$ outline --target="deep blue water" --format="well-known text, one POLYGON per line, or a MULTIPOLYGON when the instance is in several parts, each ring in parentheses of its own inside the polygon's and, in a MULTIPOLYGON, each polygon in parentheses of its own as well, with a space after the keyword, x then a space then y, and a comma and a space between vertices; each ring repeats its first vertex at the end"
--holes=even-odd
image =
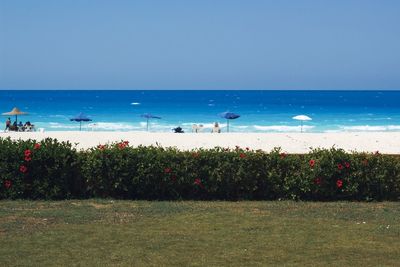
MULTIPOLYGON (((400 91, 218 91, 36 91, 0 91, 0 112, 10 111, 15 106, 31 114, 20 117, 23 122, 28 120, 49 131, 54 130, 77 130, 79 125, 68 120, 80 112, 84 112, 93 119, 92 124, 84 124, 83 130, 91 129, 93 125, 95 130, 107 130, 132 131, 145 130, 145 119, 141 118, 139 114, 150 113, 163 117, 161 120, 151 120, 150 131, 171 131, 172 127, 181 126, 186 131, 190 131, 193 123, 202 124, 206 127, 217 121, 224 126, 226 122, 217 115, 225 111, 237 112, 242 117, 230 122, 230 130, 236 132, 295 132, 300 130, 300 123, 291 118, 296 115, 303 114, 310 116, 313 120, 305 123, 304 131, 311 132, 342 131, 400 131, 400 91)), ((7 117, 3 116, 4 122, 7 117)))

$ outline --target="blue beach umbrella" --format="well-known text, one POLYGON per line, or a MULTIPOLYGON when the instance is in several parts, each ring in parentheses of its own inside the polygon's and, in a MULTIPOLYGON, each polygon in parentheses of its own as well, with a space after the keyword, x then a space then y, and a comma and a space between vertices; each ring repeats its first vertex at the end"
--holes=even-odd
POLYGON ((142 113, 141 117, 146 118, 147 122, 146 130, 148 131, 149 127, 149 119, 161 119, 161 117, 157 116, 147 113, 143 114, 142 113))
POLYGON ((227 132, 229 132, 229 120, 236 119, 240 117, 240 115, 230 112, 224 112, 220 114, 219 113, 220 117, 227 119, 227 132))
POLYGON ((80 130, 81 132, 81 127, 82 121, 86 122, 88 121, 92 121, 92 119, 88 118, 85 114, 81 113, 80 113, 75 117, 70 119, 70 121, 76 121, 80 123, 80 130))

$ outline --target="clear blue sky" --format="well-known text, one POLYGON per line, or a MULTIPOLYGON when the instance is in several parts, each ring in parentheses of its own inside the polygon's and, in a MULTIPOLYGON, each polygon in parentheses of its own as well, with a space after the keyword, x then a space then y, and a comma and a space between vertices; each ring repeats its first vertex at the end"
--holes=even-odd
POLYGON ((114 0, 0 0, 0 89, 400 89, 400 0, 201 0, 114 0))

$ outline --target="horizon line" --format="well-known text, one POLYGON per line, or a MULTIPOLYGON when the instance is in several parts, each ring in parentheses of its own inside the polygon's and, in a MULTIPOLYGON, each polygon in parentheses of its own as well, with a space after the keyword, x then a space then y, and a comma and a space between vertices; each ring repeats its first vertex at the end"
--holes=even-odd
POLYGON ((400 91, 400 87, 399 89, 317 89, 313 88, 309 89, 117 89, 103 88, 99 88, 93 89, 95 88, 84 89, 86 88, 59 89, 60 88, 52 89, 47 88, 41 89, 33 88, 25 89, 27 88, 14 89, 10 89, 0 88, 0 91, 400 91))

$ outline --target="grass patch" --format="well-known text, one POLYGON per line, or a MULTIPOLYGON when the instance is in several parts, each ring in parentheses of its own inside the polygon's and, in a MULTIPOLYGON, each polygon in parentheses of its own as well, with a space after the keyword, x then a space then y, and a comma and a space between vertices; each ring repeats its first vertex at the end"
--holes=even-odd
POLYGON ((119 266, 236 266, 275 265, 388 266, 396 266, 400 260, 400 204, 393 202, 367 203, 347 202, 333 202, 329 203, 313 202, 195 202, 189 201, 175 202, 120 201, 112 200, 72 200, 68 201, 0 201, 0 266, 7 266, 102 266, 106 265, 119 266))

